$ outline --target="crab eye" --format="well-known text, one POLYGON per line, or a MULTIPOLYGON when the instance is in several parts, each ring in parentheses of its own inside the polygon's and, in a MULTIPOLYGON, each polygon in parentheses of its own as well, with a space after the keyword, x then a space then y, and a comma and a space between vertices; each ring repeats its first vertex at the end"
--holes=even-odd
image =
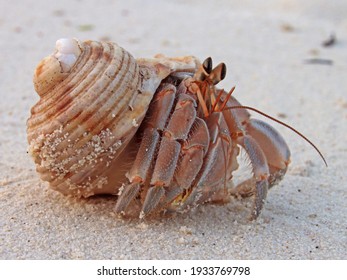
POLYGON ((210 74, 212 70, 212 61, 211 57, 209 57, 205 59, 202 65, 207 74, 210 74))
POLYGON ((220 80, 223 80, 225 78, 227 69, 225 64, 223 63, 222 62, 220 73, 220 80))
POLYGON ((224 63, 220 63, 212 70, 209 76, 209 78, 212 82, 215 85, 219 83, 219 82, 225 78, 226 74, 226 65, 224 63))

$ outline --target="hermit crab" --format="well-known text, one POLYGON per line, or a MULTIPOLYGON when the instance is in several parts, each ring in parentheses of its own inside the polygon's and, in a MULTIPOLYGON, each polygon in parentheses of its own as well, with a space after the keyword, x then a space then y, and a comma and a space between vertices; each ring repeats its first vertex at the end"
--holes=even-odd
POLYGON ((242 106, 232 95, 233 89, 229 93, 215 86, 226 76, 226 65, 222 63, 213 68, 211 59, 207 58, 203 63, 191 56, 170 58, 160 55, 150 59, 137 59, 115 43, 91 41, 81 42, 75 39, 59 39, 53 54, 43 59, 37 66, 34 76, 34 85, 40 99, 33 107, 27 125, 29 152, 35 161, 36 169, 42 180, 47 181, 52 188, 68 195, 87 197, 99 194, 112 194, 118 196, 114 210, 122 215, 134 214, 140 217, 166 212, 182 212, 205 202, 228 202, 231 194, 241 197, 251 196, 253 200, 251 219, 258 217, 269 189, 283 177, 290 162, 290 151, 284 139, 274 128, 263 121, 251 118, 246 106, 242 106), (252 176, 236 186, 232 185, 233 172, 238 169, 237 157, 241 148, 247 153, 252 169, 252 176))

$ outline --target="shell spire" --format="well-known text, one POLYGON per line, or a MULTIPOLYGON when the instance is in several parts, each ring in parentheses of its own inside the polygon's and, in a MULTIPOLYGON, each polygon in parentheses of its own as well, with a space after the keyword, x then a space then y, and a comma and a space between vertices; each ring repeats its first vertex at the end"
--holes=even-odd
POLYGON ((69 72, 76 62, 82 51, 82 49, 80 45, 76 39, 61 39, 56 41, 56 52, 53 56, 59 61, 61 66, 62 72, 69 72))

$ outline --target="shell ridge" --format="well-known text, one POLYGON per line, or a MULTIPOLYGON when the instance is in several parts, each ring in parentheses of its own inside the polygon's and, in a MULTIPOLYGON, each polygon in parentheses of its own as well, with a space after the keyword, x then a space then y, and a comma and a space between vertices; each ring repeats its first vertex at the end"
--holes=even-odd
MULTIPOLYGON (((101 120, 104 119, 105 114, 101 115, 98 111, 103 111, 108 104, 106 102, 112 95, 115 96, 109 89, 110 84, 112 86, 113 77, 119 76, 119 83, 116 83, 117 86, 113 88, 117 93, 116 99, 112 103, 117 104, 118 99, 124 99, 123 95, 118 96, 118 89, 121 85, 124 76, 128 69, 127 67, 123 75, 119 75, 122 69, 123 68, 117 68, 118 71, 114 71, 112 79, 109 80, 109 83, 104 86, 103 89, 95 89, 89 88, 89 91, 91 91, 91 100, 88 101, 88 104, 95 109, 89 111, 89 112, 85 110, 81 111, 79 115, 75 118, 68 120, 70 121, 69 128, 68 132, 72 130, 74 134, 78 132, 74 129, 81 123, 86 124, 87 129, 84 130, 88 132, 89 137, 84 137, 85 142, 89 141, 93 135, 98 134, 101 130, 100 128, 98 129, 100 123, 103 127, 101 120), (94 92, 101 92, 96 99, 93 95, 94 92), (99 118, 95 118, 95 114, 99 114, 99 118), (106 93, 109 92, 109 94, 106 93)), ((122 59, 119 64, 120 66, 125 65, 123 55, 122 59)), ((107 66, 100 75, 100 77, 104 75, 108 68, 107 66)), ((77 149, 85 143, 83 143, 76 146, 77 149)), ((100 82, 100 79, 96 79, 95 82, 100 82)))
MULTIPOLYGON (((94 120, 94 125, 96 125, 96 128, 88 124, 88 129, 83 129, 82 133, 83 137, 77 137, 82 134, 77 128, 79 127, 79 123, 85 123, 93 117, 99 111, 101 111, 105 108, 96 106, 93 111, 89 112, 81 111, 81 114, 77 115, 78 119, 74 119, 69 121, 74 121, 75 125, 69 124, 69 130, 65 130, 68 132, 73 131, 70 135, 71 138, 76 140, 73 147, 70 149, 78 149, 82 147, 86 143, 95 135, 99 133, 103 129, 97 129, 99 123, 104 127, 103 122, 99 121, 104 118, 102 114, 98 119, 94 120)), ((110 97, 109 95, 103 96, 103 91, 100 95, 102 99, 98 102, 94 99, 95 102, 90 104, 91 106, 94 104, 101 104, 110 97)), ((114 77, 118 75, 119 71, 114 73, 114 77)), ((65 147, 59 147, 65 149, 67 143, 64 143, 65 147)), ((120 64, 122 66, 123 59, 120 64)), ((106 85, 109 86, 110 84, 106 85)), ((107 86, 106 89, 107 91, 107 86)))

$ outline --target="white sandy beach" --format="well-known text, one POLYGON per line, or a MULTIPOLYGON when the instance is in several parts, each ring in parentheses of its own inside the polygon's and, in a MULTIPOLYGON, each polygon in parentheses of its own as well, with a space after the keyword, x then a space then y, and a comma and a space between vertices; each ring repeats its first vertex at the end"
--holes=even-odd
POLYGON ((0 259, 347 259, 347 16, 347 2, 340 0, 325 1, 321 0, 219 1, 196 0, 184 1, 76 1, 0 1, 0 259), (228 68, 227 77, 220 85, 227 89, 236 86, 234 95, 242 104, 255 107, 290 124, 307 136, 318 146, 328 162, 328 168, 308 143, 286 128, 267 120, 282 133, 292 151, 292 162, 283 181, 271 190, 260 218, 253 223, 245 219, 244 205, 236 200, 225 206, 206 205, 184 215, 148 222, 128 221, 117 218, 114 212, 115 198, 103 197, 88 199, 71 199, 51 189, 38 178, 33 161, 27 153, 26 123, 31 107, 39 100, 32 83, 33 70, 40 60, 53 51, 56 40, 63 37, 114 41, 137 57, 151 57, 160 52, 168 56, 194 55, 202 60, 210 55, 216 63, 224 61, 228 68), (333 33, 337 39, 332 45, 325 47, 321 44, 333 33))

